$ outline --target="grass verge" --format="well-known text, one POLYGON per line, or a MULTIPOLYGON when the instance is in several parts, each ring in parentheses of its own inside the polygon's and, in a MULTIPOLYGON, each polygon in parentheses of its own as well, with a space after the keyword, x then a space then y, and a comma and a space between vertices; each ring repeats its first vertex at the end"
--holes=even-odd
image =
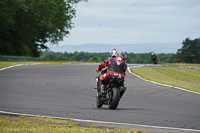
POLYGON ((130 68, 131 72, 143 78, 148 80, 153 81, 160 83, 182 88, 192 91, 196 92, 200 92, 200 69, 190 68, 191 69, 181 68, 166 68, 148 67, 143 67, 141 68, 130 68))
POLYGON ((69 63, 91 63, 93 62, 81 61, 0 61, 0 69, 3 68, 15 65, 24 64, 32 64, 47 63, 58 63, 56 64, 60 63, 58 64, 69 63))
POLYGON ((196 64, 186 63, 164 63, 161 65, 166 66, 177 66, 181 67, 194 66, 200 66, 200 64, 196 64))
POLYGON ((95 132, 102 133, 106 133, 104 132, 113 133, 125 133, 123 132, 130 133, 146 133, 141 131, 135 130, 123 129, 119 128, 113 129, 103 128, 99 128, 96 126, 95 125, 90 127, 80 127, 76 125, 79 123, 73 123, 72 121, 68 120, 60 120, 48 118, 36 117, 32 117, 22 116, 18 118, 4 118, 0 117, 0 132, 34 132, 51 133, 55 132, 58 133, 63 132, 78 133, 82 132, 83 133, 97 133, 95 132), (32 120, 37 120, 37 122, 35 121, 32 120))

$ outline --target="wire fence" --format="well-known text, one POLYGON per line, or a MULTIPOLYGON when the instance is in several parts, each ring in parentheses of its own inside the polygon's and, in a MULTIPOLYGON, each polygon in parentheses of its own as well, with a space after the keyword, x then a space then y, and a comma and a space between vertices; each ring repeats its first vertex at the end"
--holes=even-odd
POLYGON ((0 55, 0 61, 28 61, 28 60, 32 61, 39 60, 39 58, 30 57, 22 56, 16 56, 4 55, 0 55))

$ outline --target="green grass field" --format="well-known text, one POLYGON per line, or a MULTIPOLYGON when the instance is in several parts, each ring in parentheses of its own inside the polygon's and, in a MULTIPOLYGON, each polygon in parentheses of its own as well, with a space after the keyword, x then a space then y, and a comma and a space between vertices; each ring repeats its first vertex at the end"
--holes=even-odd
POLYGON ((200 92, 200 69, 190 68, 166 68, 146 67, 142 67, 140 68, 130 68, 131 72, 143 78, 148 80, 153 81, 164 84, 170 85, 176 87, 178 87, 192 91, 199 92, 200 92))
POLYGON ((66 63, 90 63, 92 62, 80 61, 0 61, 0 69, 3 68, 15 65, 24 64, 31 64, 46 63, 61 63, 59 64, 66 63))
POLYGON ((17 132, 23 133, 27 132, 43 133, 65 133, 63 132, 70 133, 146 133, 144 132, 143 132, 135 130, 124 129, 118 128, 114 129, 102 128, 98 128, 98 127, 94 125, 89 127, 81 127, 76 125, 79 123, 75 123, 69 120, 60 120, 48 118, 36 117, 31 117, 21 116, 20 119, 15 117, 15 119, 7 118, 2 118, 2 116, 0 116, 0 132, 12 133, 17 132))
POLYGON ((186 63, 164 63, 161 65, 166 66, 177 66, 181 67, 190 66, 200 66, 200 64, 196 64, 186 63))

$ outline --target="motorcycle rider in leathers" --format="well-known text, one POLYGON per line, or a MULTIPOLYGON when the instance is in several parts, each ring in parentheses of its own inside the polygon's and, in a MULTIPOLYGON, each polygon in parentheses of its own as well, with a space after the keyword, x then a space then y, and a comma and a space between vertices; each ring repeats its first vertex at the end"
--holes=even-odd
POLYGON ((156 59, 157 61, 157 55, 156 57, 155 53, 152 53, 151 58, 153 63, 156 64, 157 64, 156 59))
MULTIPOLYGON (((108 58, 105 62, 101 62, 98 66, 99 67, 95 70, 98 72, 102 70, 103 68, 107 67, 106 72, 105 74, 105 72, 99 76, 99 85, 100 91, 98 95, 102 95, 100 94, 104 93, 105 84, 107 84, 111 78, 111 75, 116 76, 116 75, 120 75, 124 78, 126 74, 127 65, 125 61, 127 57, 126 58, 126 54, 119 52, 121 53, 117 53, 116 49, 112 49, 114 50, 111 53, 111 58, 108 58)), ((119 87, 120 91, 120 99, 126 90, 126 88, 123 82, 123 85, 119 87)))

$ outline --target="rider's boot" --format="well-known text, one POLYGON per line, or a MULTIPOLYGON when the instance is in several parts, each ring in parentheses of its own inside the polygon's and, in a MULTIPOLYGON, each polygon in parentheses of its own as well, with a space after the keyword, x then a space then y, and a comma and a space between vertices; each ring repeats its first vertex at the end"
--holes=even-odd
POLYGON ((126 90, 126 86, 124 85, 119 87, 120 91, 120 100, 126 90))

